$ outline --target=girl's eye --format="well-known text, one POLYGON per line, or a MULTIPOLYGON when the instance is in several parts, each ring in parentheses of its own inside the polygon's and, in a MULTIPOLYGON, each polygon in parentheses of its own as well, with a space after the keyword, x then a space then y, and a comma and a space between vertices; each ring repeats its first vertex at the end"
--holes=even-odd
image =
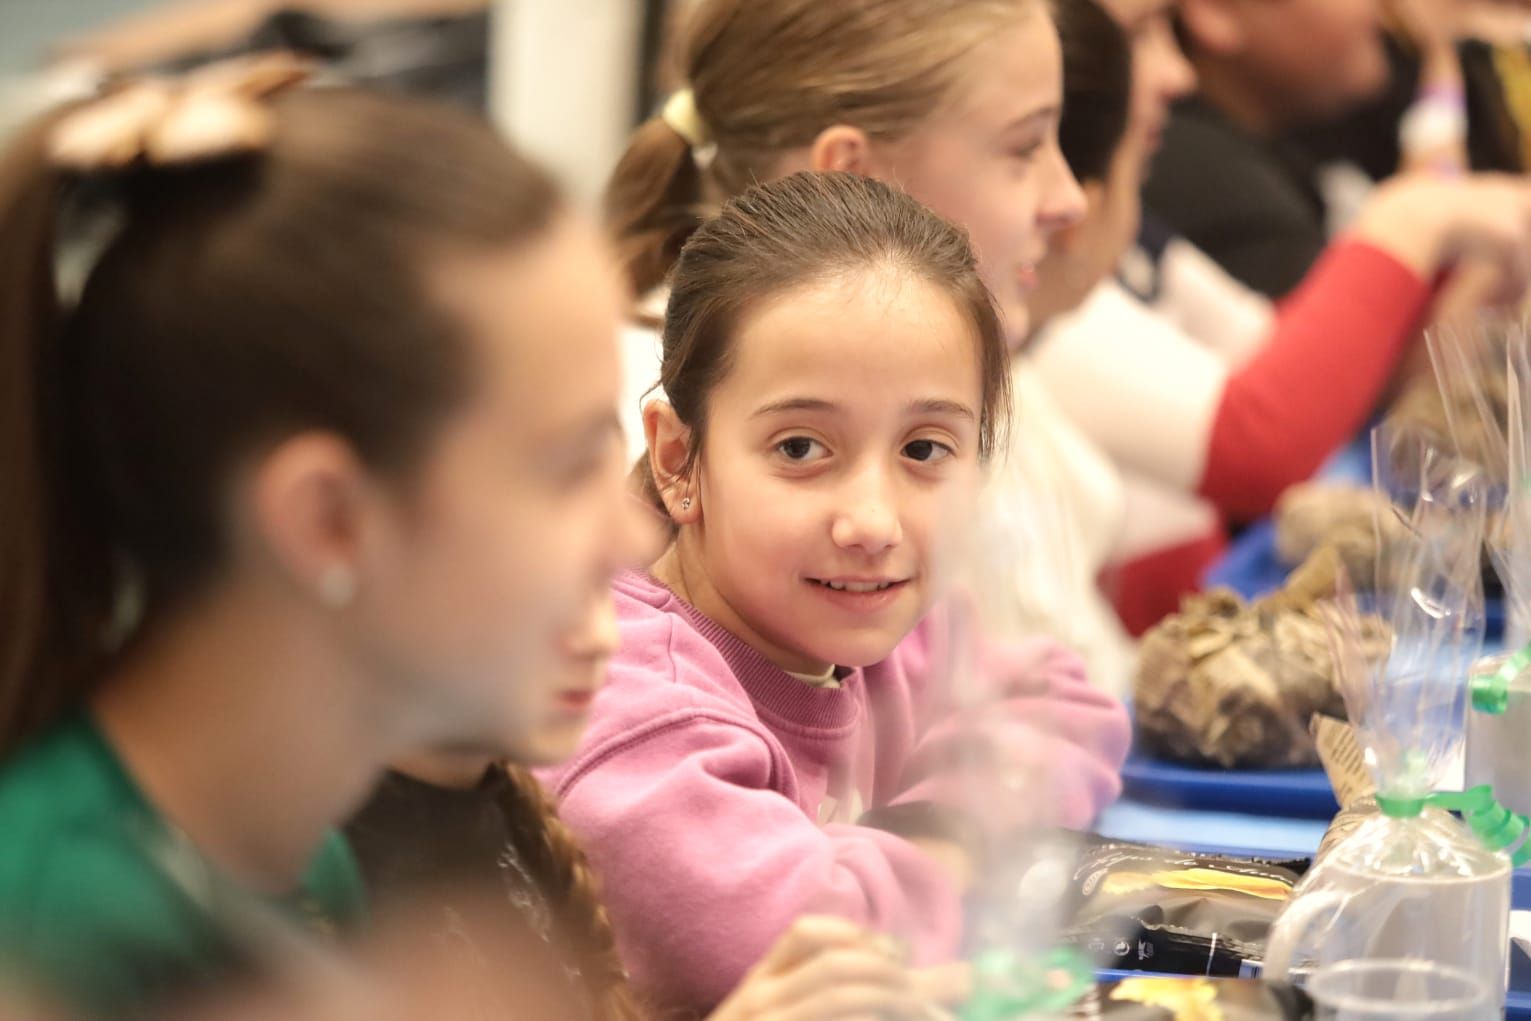
POLYGON ((805 437, 792 437, 777 443, 775 450, 791 461, 803 462, 822 455, 823 447, 818 441, 805 437))
POLYGON ((954 455, 954 451, 947 445, 934 440, 921 439, 912 441, 904 446, 902 453, 906 457, 914 461, 922 463, 933 463, 954 455))
POLYGON ((1040 152, 1044 143, 1038 142, 1018 149, 1013 152, 1013 156, 1018 159, 1024 161, 1029 161, 1035 158, 1040 152))

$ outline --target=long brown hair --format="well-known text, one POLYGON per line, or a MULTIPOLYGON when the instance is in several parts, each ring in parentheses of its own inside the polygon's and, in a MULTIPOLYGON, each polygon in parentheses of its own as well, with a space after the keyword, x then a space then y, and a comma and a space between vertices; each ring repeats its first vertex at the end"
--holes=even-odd
POLYGON ((659 116, 641 126, 613 174, 606 197, 607 218, 636 291, 641 294, 662 282, 688 236, 702 219, 708 199, 728 197, 771 177, 782 152, 808 144, 824 129, 840 122, 858 127, 875 139, 899 138, 943 107, 961 78, 963 57, 1007 22, 1042 5, 1028 0, 702 0, 680 34, 678 62, 708 139, 707 153, 693 153, 691 144, 659 116))
MULTIPOLYGON (((980 457, 987 458, 997 446, 1009 413, 1009 371, 1004 335, 991 295, 982 281, 966 234, 903 193, 881 182, 854 174, 801 172, 746 190, 690 236, 677 261, 664 323, 660 387, 691 436, 689 471, 700 454, 710 394, 728 370, 734 327, 746 307, 799 285, 855 271, 894 269, 932 285, 948 296, 971 325, 981 376, 980 457)), ((646 458, 639 465, 639 486, 661 510, 665 509, 646 458)))
POLYGON ((531 874, 551 911, 584 982, 596 1021, 643 1021, 653 1015, 634 990, 618 953, 614 928, 601 901, 599 881, 576 837, 558 815, 553 801, 529 770, 509 763, 503 767, 510 782, 500 787, 501 807, 515 852, 531 874))
POLYGON ((345 439, 374 471, 403 480, 416 464, 437 423, 466 393, 475 374, 461 329, 427 291, 425 264, 437 255, 521 244, 543 231, 560 205, 554 186, 474 117, 427 103, 348 90, 302 90, 271 101, 275 135, 264 151, 172 169, 138 167, 111 180, 122 225, 87 277, 77 308, 60 307, 54 273, 60 211, 85 182, 53 168, 46 155, 58 114, 31 125, 0 162, 0 564, 0 758, 84 696, 109 655, 103 638, 126 576, 137 580, 148 624, 192 598, 217 575, 227 552, 225 492, 236 463, 296 430, 325 429, 345 439))

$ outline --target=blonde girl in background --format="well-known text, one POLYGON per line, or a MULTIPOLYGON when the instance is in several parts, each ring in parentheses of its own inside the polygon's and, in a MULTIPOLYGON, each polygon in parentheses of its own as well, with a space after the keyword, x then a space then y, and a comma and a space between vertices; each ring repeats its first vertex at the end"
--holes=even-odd
POLYGON ((678 73, 687 86, 637 132, 611 180, 606 212, 647 324, 623 337, 628 376, 622 410, 632 454, 642 454, 641 408, 657 378, 660 353, 653 326, 663 312, 665 279, 683 243, 709 209, 753 184, 801 170, 846 171, 886 180, 969 232, 984 281, 996 298, 1007 336, 1021 339, 1028 330, 1027 300, 1050 235, 1083 215, 1083 197, 1060 155, 1056 132, 1061 109, 1061 59, 1056 31, 1042 0, 855 0, 826 4, 805 0, 702 0, 688 5, 676 40, 678 73))

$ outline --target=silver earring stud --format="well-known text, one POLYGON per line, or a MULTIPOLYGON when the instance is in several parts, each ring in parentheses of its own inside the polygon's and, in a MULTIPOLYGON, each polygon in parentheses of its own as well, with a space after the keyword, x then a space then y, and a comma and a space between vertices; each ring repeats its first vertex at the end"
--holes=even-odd
POLYGON ((354 572, 344 565, 334 564, 325 570, 319 580, 318 591, 321 601, 327 606, 333 609, 340 609, 349 605, 355 597, 358 586, 354 572))
POLYGON ((684 511, 689 511, 692 505, 692 501, 690 497, 682 499, 681 508, 684 511))

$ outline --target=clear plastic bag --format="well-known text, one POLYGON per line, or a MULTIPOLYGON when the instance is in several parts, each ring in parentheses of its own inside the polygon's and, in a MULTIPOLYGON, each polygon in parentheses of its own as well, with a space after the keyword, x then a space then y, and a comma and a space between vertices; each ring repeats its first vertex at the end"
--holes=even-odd
POLYGON ((1459 451, 1481 465, 1488 481, 1488 515, 1484 541, 1506 601, 1505 650, 1475 663, 1471 685, 1473 712, 1468 719, 1466 765, 1467 782, 1489 784, 1503 803, 1517 812, 1531 812, 1531 773, 1525 750, 1531 746, 1531 416, 1531 339, 1524 321, 1485 316, 1470 329, 1436 330, 1429 338, 1431 355, 1443 397, 1449 429, 1459 451))
MULTIPOLYGON (((1055 506, 1045 501, 1020 505, 987 499, 948 515, 963 522, 944 551, 952 591, 945 607, 945 625, 932 645, 932 664, 948 678, 948 694, 961 727, 941 762, 946 800, 982 832, 983 852, 975 858, 975 877, 966 899, 966 954, 974 966, 973 993, 960 1012, 963 1021, 1059 1017, 1094 981, 1087 959, 1060 943, 1059 937, 1080 837, 1051 824, 1039 805, 1049 799, 1058 766, 1036 750, 1055 725, 1043 711, 1018 722, 996 706, 996 681, 986 673, 996 643, 1036 641, 1038 617, 1034 603, 1018 596, 1048 590, 1039 580, 1067 575, 1071 549, 1044 542, 1055 506)), ((1025 491, 1011 487, 1008 495, 1019 496, 1025 491)))
POLYGON ((1404 525, 1404 536, 1380 552, 1376 593, 1369 608, 1382 616, 1392 631, 1389 653, 1379 662, 1361 654, 1362 601, 1346 585, 1326 611, 1346 707, 1377 786, 1381 813, 1344 838, 1314 865, 1271 930, 1265 965, 1269 978, 1300 978, 1313 968, 1345 960, 1406 958, 1436 961, 1468 970, 1502 992, 1506 977, 1511 864, 1490 844, 1517 837, 1516 822, 1484 791, 1442 797, 1442 789, 1453 789, 1464 742, 1469 669, 1481 645, 1483 625, 1480 555, 1485 519, 1486 489, 1482 474, 1441 450, 1419 431, 1384 426, 1373 433, 1374 485, 1386 499, 1382 510, 1404 525), (1465 822, 1434 806, 1442 803, 1468 812, 1465 822))

